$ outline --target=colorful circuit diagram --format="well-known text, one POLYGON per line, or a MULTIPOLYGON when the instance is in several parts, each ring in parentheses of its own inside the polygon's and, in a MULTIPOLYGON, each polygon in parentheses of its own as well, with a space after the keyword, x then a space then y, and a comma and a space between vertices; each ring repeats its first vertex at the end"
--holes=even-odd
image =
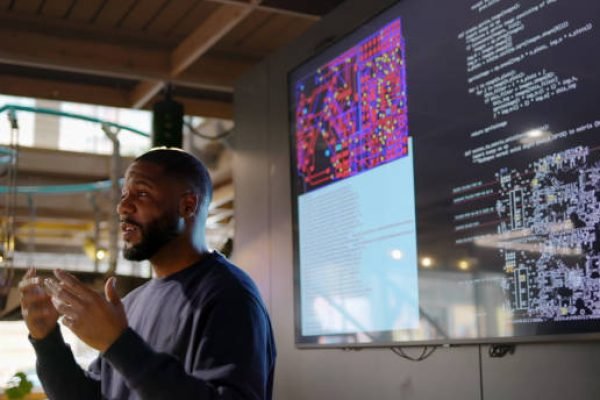
POLYGON ((303 184, 303 193, 352 176, 408 155, 408 128, 406 84, 405 48, 400 19, 396 19, 310 74, 294 83, 294 127, 297 175, 303 184))

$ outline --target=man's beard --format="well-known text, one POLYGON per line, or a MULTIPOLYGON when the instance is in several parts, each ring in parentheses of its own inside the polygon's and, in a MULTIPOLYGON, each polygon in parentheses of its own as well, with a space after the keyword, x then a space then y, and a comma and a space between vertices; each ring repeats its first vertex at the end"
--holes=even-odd
POLYGON ((178 225, 178 220, 177 216, 164 215, 144 225, 136 224, 140 230, 141 238, 140 242, 128 248, 126 246, 123 250, 123 255, 125 259, 132 261, 141 261, 149 259, 157 253, 157 251, 169 242, 179 234, 178 225))

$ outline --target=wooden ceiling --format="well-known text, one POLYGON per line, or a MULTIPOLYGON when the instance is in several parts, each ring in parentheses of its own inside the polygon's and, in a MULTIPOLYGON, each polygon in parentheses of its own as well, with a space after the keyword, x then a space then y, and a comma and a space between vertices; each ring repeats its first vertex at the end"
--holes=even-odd
POLYGON ((184 104, 186 114, 220 118, 232 118, 233 83, 245 71, 274 51, 294 40, 342 0, 127 0, 0 0, 0 93, 5 94, 133 108, 148 108, 153 104, 166 82, 172 83, 176 99, 184 104))

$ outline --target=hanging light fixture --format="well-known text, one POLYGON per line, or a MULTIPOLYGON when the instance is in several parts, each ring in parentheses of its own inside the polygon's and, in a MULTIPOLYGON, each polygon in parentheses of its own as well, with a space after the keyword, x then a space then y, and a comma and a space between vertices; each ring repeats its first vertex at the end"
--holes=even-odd
POLYGON ((173 89, 171 83, 166 83, 164 90, 164 98, 153 105, 153 120, 152 147, 158 147, 162 146, 182 148, 183 142, 183 124, 184 108, 182 104, 173 100, 172 93, 173 89))

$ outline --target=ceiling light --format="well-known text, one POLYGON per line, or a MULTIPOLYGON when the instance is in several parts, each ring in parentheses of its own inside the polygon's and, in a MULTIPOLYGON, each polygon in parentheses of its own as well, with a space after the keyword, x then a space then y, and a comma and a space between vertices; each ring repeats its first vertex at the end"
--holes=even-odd
POLYGON ((426 268, 428 268, 432 266, 433 264, 433 259, 430 257, 424 257, 422 258, 421 259, 421 265, 426 268))
POLYGON ((106 257, 107 253, 105 249, 99 248, 96 252, 96 259, 98 260, 102 260, 106 257))

